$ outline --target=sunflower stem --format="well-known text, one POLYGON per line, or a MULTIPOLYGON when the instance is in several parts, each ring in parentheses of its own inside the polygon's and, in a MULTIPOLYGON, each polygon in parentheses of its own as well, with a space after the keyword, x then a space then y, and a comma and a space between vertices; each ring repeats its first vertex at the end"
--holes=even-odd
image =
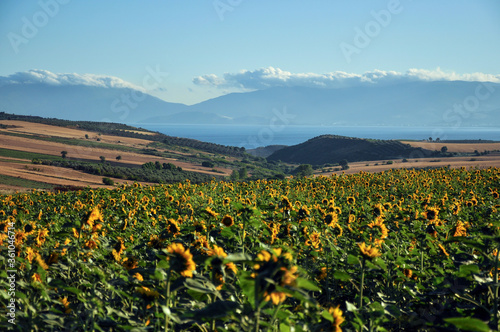
POLYGON ((274 311, 273 316, 271 322, 272 328, 273 326, 273 331, 277 331, 279 327, 279 322, 276 322, 276 317, 278 312, 281 307, 281 303, 277 305, 274 311), (275 323, 275 321, 277 326, 276 328, 275 323))
POLYGON ((259 331, 260 315, 260 300, 259 302, 260 296, 259 294, 260 290, 259 283, 260 281, 258 276, 255 281, 255 304, 256 310, 255 319, 254 332, 258 332, 259 331))
POLYGON ((421 275, 423 273, 424 257, 423 247, 421 245, 420 258, 420 271, 421 275))
POLYGON ((363 257, 362 264, 361 276, 360 289, 360 293, 359 306, 360 310, 363 304, 363 295, 364 283, 365 269, 365 265, 366 259, 367 258, 363 257))
MULTIPOLYGON (((211 281, 214 286, 215 286, 215 272, 213 266, 212 268, 211 281)), ((213 294, 213 299, 211 295, 207 295, 209 296, 209 303, 211 304, 215 302, 215 294, 213 294)), ((211 323, 211 330, 214 331, 215 331, 216 322, 214 318, 211 323)))
POLYGON ((497 248, 497 252, 495 257, 495 261, 494 286, 494 323, 495 329, 498 329, 499 318, 498 311, 498 292, 499 294, 498 279, 499 276, 498 271, 498 264, 499 260, 500 248, 497 248))
POLYGON ((258 306, 257 309, 256 313, 255 322, 254 332, 259 332, 260 315, 260 306, 258 306))
MULTIPOLYGON (((171 270, 171 266, 168 270, 167 277, 166 297, 166 305, 167 309, 170 309, 170 284, 171 270)), ((169 321, 170 319, 170 315, 165 312, 165 332, 168 332, 169 321)))

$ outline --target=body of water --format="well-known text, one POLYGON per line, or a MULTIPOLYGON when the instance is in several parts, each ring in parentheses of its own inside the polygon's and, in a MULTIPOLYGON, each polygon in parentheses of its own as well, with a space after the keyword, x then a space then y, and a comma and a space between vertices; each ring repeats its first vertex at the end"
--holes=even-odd
POLYGON ((431 137, 434 141, 437 137, 441 140, 500 140, 500 128, 490 127, 460 127, 456 128, 444 127, 401 127, 379 126, 327 126, 269 125, 265 126, 251 125, 189 125, 185 124, 173 125, 141 124, 140 127, 172 136, 190 138, 208 142, 231 146, 245 147, 247 149, 270 145, 295 145, 317 136, 327 134, 376 139, 399 139, 422 140, 431 137))

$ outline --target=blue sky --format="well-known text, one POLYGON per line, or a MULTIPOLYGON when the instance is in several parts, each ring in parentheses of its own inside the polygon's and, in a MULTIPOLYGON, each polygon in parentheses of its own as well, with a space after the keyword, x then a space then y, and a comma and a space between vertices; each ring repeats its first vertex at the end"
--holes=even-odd
MULTIPOLYGON (((113 76, 137 86, 167 101, 191 104, 233 91, 244 91, 289 82, 318 81, 322 83, 338 79, 342 75, 362 77, 366 73, 406 75, 411 68, 416 76, 444 78, 453 77, 463 78, 478 72, 500 80, 500 1, 424 0, 346 1, 320 0, 316 1, 278 0, 141 1, 53 0, 30 1, 2 0, 0 4, 0 76, 7 77, 16 73, 37 69, 57 74, 69 73, 113 76), (160 71, 155 81, 151 72, 160 71)), ((477 74, 471 78, 481 80, 482 74, 477 74)))

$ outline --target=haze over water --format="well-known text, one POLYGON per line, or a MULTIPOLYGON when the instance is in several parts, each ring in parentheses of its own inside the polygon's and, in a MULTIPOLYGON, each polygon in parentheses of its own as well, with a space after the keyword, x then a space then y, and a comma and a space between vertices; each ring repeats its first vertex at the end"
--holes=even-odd
POLYGON ((270 145, 295 145, 317 136, 326 134, 373 139, 398 139, 421 140, 432 138, 443 140, 500 140, 500 128, 490 127, 460 127, 456 128, 436 127, 400 127, 378 126, 331 126, 289 126, 277 127, 250 125, 187 125, 183 124, 169 125, 162 125, 146 124, 141 127, 168 135, 196 139, 202 141, 225 145, 243 147, 247 149, 270 145))

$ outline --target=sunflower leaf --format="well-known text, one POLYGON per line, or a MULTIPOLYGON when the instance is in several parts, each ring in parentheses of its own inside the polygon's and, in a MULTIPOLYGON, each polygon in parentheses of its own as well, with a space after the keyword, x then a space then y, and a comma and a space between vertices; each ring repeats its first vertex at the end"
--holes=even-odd
POLYGON ((489 332, 490 330, 487 324, 480 320, 475 318, 459 317, 455 318, 445 318, 444 320, 449 323, 453 324, 456 328, 467 331, 489 332))

